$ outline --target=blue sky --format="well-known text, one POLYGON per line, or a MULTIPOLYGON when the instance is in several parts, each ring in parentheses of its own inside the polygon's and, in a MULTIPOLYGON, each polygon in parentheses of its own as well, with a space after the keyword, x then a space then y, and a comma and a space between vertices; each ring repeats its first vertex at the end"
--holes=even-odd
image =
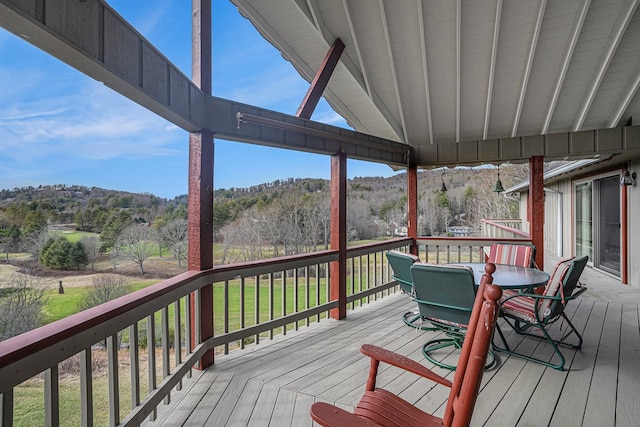
MULTIPOLYGON (((75 184, 135 192, 147 192, 168 198, 187 193, 188 133, 148 111, 3 29, 0 29, 0 175, 0 189, 51 184, 75 184)), ((295 113, 309 85, 227 0, 213 0, 213 95, 291 114, 295 113)), ((244 187, 285 178, 329 178, 330 157, 215 139, 214 188, 244 187)), ((112 0, 108 2, 189 77, 191 74, 191 2, 170 0, 112 0)), ((349 160, 348 176, 390 176, 394 172, 385 165, 349 160)), ((343 127, 349 127, 322 99, 311 119, 343 127)))

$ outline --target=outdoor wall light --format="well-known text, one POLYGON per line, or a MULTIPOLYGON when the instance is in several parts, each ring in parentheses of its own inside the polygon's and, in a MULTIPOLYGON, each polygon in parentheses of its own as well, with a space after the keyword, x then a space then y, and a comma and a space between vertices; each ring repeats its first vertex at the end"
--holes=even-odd
POLYGON ((621 175, 620 184, 622 186, 631 186, 635 185, 636 176, 636 172, 630 173, 628 169, 627 168, 622 176, 621 175))
POLYGON ((440 192, 445 193, 447 192, 447 188, 444 182, 444 180, 443 178, 445 173, 445 169, 443 169, 441 176, 442 185, 441 186, 440 192))
POLYGON ((493 192, 500 193, 504 191, 504 188, 500 179, 499 167, 501 167, 498 164, 498 174, 496 183, 494 187, 493 192))

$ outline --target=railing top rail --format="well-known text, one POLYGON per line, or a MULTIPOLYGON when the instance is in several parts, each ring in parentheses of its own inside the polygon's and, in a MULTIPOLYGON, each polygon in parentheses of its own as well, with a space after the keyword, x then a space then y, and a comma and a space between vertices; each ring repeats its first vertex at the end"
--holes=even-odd
POLYGON ((418 244, 423 244, 427 243, 434 244, 443 243, 453 244, 461 246, 469 245, 470 246, 489 246, 493 243, 500 242, 510 243, 508 242, 521 243, 524 241, 532 241, 527 234, 525 238, 499 238, 477 237, 418 237, 416 240, 418 244))
MULTIPOLYGON (((28 355, 59 343, 64 340, 91 329, 110 319, 116 318, 134 310, 143 318, 148 314, 141 310, 150 301, 160 298, 170 301, 177 290, 182 293, 192 292, 204 278, 206 272, 200 271, 188 271, 145 288, 72 315, 38 328, 0 342, 0 368, 4 367, 23 358, 28 355)), ((106 332, 103 336, 96 336, 94 342, 98 342, 111 334, 106 332)))
POLYGON ((507 231, 515 235, 519 235, 526 239, 530 238, 529 234, 521 230, 501 224, 500 221, 508 222, 506 221, 513 222, 521 222, 521 220, 488 220, 484 219, 481 221, 494 227, 500 229, 507 231))

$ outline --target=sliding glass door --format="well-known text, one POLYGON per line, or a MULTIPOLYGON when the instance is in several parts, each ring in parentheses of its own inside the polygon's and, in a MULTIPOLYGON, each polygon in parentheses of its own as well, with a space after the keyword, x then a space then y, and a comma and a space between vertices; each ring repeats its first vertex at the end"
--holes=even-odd
POLYGON ((620 277, 621 235, 620 193, 619 176, 614 175, 579 182, 575 184, 575 233, 576 243, 575 252, 577 257, 588 255, 591 263, 596 267, 620 277))

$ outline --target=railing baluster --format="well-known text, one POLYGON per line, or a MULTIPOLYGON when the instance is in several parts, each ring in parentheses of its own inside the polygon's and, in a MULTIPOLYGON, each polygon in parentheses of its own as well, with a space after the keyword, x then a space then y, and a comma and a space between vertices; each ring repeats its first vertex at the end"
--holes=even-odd
POLYGON ((14 400, 13 389, 11 389, 0 395, 0 422, 3 427, 13 427, 14 400))
POLYGON ((57 427, 59 426, 59 385, 58 364, 46 370, 44 377, 44 401, 45 423, 46 426, 57 427))
MULTIPOLYGON (((294 275, 294 290, 293 288, 294 296, 294 302, 293 300, 294 308, 294 313, 298 313, 299 311, 299 279, 298 270, 296 267, 293 271, 294 275)), ((294 324, 294 328, 297 332, 299 326, 299 322, 295 320, 294 324)))
MULTIPOLYGON (((192 341, 192 336, 191 332, 195 326, 193 325, 194 321, 190 301, 192 295, 198 292, 187 295, 188 296, 184 297, 185 303, 185 345, 187 352, 187 354, 191 352, 195 344, 192 341)), ((188 379, 192 377, 192 372, 193 371, 189 370, 187 375, 188 379)))
MULTIPOLYGON (((181 322, 181 314, 180 299, 179 299, 173 303, 174 309, 174 351, 175 367, 179 366, 182 362, 182 345, 181 322)), ((182 381, 181 378, 176 386, 176 390, 182 390, 182 381)))
MULTIPOLYGON (((223 305, 224 305, 223 309, 224 315, 223 326, 223 330, 225 334, 230 331, 229 326, 229 304, 230 298, 229 283, 228 279, 224 281, 223 296, 224 296, 223 301, 223 305)), ((229 354, 229 343, 224 343, 224 354, 229 354)))
MULTIPOLYGON (((347 261, 349 261, 351 274, 350 275, 350 287, 351 295, 355 294, 355 260, 356 259, 352 258, 347 261)), ((355 307, 355 301, 351 301, 351 308, 354 309, 355 307)))
MULTIPOLYGON (((147 317, 147 347, 148 353, 147 357, 148 367, 148 382, 149 394, 156 389, 156 367, 155 344, 155 316, 153 314, 147 317)), ((157 414, 155 407, 149 417, 150 421, 155 421, 157 414)), ((196 304, 196 312, 197 308, 200 304, 196 304)), ((199 332, 195 338, 199 337, 199 332)), ((200 322, 196 322, 197 325, 200 322)))
POLYGON ((93 394, 92 371, 92 352, 91 348, 87 348, 79 354, 80 358, 79 362, 80 368, 80 413, 81 425, 85 427, 93 427, 93 394))
MULTIPOLYGON (((254 324, 256 325, 260 324, 260 277, 258 274, 255 278, 255 293, 254 300, 255 314, 254 318, 255 322, 254 324)), ((259 344, 260 336, 259 332, 255 336, 255 344, 259 344)))
MULTIPOLYGON (((316 264, 316 278, 315 276, 316 286, 315 299, 316 305, 320 305, 321 301, 320 303, 321 289, 320 281, 321 271, 320 273, 321 266, 320 264, 316 264)), ((319 312, 316 317, 318 323, 321 319, 321 315, 319 312)))
POLYGON ((133 409, 140 404, 140 376, 139 353, 139 330, 138 323, 136 322, 129 326, 129 346, 130 368, 131 394, 131 403, 133 409))
MULTIPOLYGON (((240 292, 239 305, 240 303, 239 312, 239 328, 244 330, 245 326, 245 302, 246 304, 245 297, 245 278, 241 276, 240 283, 240 292)), ((244 350, 244 339, 240 339, 240 348, 244 350)))
MULTIPOLYGON (((274 290, 275 280, 274 275, 273 273, 269 273, 269 320, 273 320, 274 318, 274 297, 275 299, 274 290)), ((269 338, 273 340, 274 334, 274 330, 270 328, 269 334, 269 338)))
MULTIPOLYGON (((309 277, 310 271, 309 266, 305 266, 305 310, 310 308, 310 290, 309 277)), ((310 326, 310 318, 306 317, 305 322, 306 326, 310 326)))
MULTIPOLYGON (((286 274, 287 274, 286 270, 282 270, 281 285, 282 289, 281 296, 281 309, 282 317, 285 317, 287 312, 286 306, 287 300, 286 278, 286 274)), ((286 334, 287 325, 286 324, 282 326, 283 335, 287 335, 286 334)))
POLYGON ((109 413, 110 423, 113 427, 120 423, 120 412, 119 389, 119 382, 117 334, 107 337, 108 378, 109 400, 109 413))
MULTIPOLYGON (((162 371, 163 375, 162 380, 168 377, 170 373, 170 349, 169 351, 170 344, 169 321, 169 315, 168 306, 164 306, 161 311, 162 335, 162 339, 161 343, 162 347, 162 371)), ((164 403, 169 404, 171 400, 171 396, 170 393, 165 396, 164 403)))

